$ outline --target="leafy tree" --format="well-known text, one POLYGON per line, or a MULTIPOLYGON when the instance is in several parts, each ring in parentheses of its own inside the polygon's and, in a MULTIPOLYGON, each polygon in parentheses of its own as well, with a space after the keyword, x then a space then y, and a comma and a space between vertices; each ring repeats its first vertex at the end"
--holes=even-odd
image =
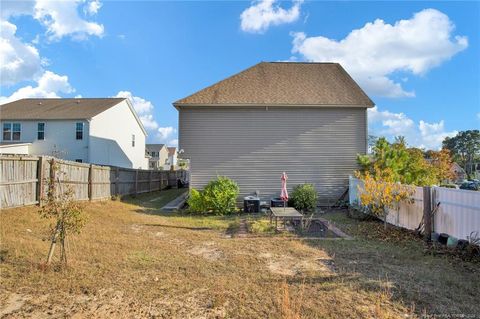
POLYGON ((393 181, 411 185, 423 186, 437 184, 445 180, 450 178, 451 174, 450 170, 451 160, 448 150, 443 150, 439 152, 431 151, 426 153, 431 155, 431 159, 426 159, 423 150, 416 148, 408 148, 404 137, 401 136, 396 138, 394 143, 390 143, 383 137, 379 138, 373 148, 373 153, 368 155, 357 155, 357 161, 361 168, 360 173, 364 175, 368 173, 375 176, 381 172, 387 171, 393 181))
POLYGON ((480 157, 480 130, 468 130, 459 132, 456 136, 452 137, 446 137, 442 144, 444 148, 450 150, 453 155, 455 160, 461 165, 469 176, 471 176, 473 172, 472 167, 475 159, 480 157))
POLYGON ((451 154, 450 150, 444 148, 439 151, 434 151, 430 150, 426 152, 426 157, 429 159, 435 174, 437 181, 444 182, 448 181, 454 178, 454 174, 451 168, 453 163, 451 154))
POLYGON ((408 156, 405 161, 404 166, 401 171, 401 175, 399 181, 404 184, 421 186, 430 185, 436 184, 438 182, 437 178, 436 173, 433 169, 432 165, 424 158, 424 152, 420 149, 414 148, 407 149, 408 156))

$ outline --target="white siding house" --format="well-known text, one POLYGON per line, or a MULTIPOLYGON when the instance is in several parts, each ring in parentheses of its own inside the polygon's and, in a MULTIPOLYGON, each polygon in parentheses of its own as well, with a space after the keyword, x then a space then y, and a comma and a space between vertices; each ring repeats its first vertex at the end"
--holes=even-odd
POLYGON ((134 168, 148 168, 148 160, 145 156, 145 147, 146 131, 128 99, 122 98, 106 98, 102 99, 24 99, 5 104, 0 106, 0 114, 2 134, 0 148, 0 153, 9 154, 50 155, 56 157, 74 161, 134 168))

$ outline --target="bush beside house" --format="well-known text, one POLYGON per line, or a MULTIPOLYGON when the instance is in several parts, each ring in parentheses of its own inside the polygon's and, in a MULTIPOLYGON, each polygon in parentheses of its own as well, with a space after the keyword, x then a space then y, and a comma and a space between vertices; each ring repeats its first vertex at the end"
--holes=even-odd
POLYGON ((307 184, 296 185, 293 189, 292 195, 291 197, 291 201, 295 209, 299 210, 303 212, 316 210, 315 209, 318 199, 318 193, 313 184, 307 184))
POLYGON ((192 213, 208 214, 225 215, 236 211, 236 201, 240 191, 236 182, 224 176, 218 176, 216 179, 209 182, 203 191, 192 189, 187 203, 189 207, 189 211, 192 213))

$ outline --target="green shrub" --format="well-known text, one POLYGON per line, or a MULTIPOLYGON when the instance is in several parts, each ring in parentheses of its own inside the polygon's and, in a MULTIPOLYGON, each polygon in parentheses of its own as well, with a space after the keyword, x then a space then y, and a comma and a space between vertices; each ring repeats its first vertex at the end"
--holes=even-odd
POLYGON ((226 177, 220 176, 214 180, 210 181, 202 192, 192 189, 190 196, 187 202, 189 206, 189 211, 193 213, 211 213, 219 215, 227 214, 236 211, 236 200, 239 194, 239 187, 234 181, 226 177))
POLYGON ((317 192, 313 184, 304 184, 300 185, 296 185, 293 189, 291 198, 293 203, 294 208, 301 211, 312 211, 316 208, 318 197, 317 192))
POLYGON ((189 212, 196 213, 203 213, 207 212, 207 207, 205 203, 204 199, 202 195, 199 191, 195 189, 191 189, 187 203, 189 207, 189 212))
POLYGON ((236 208, 236 201, 239 194, 239 188, 237 183, 227 177, 218 176, 216 180, 210 181, 205 188, 202 193, 206 204, 209 210, 210 210, 215 214, 223 215, 229 213, 234 212, 236 208))

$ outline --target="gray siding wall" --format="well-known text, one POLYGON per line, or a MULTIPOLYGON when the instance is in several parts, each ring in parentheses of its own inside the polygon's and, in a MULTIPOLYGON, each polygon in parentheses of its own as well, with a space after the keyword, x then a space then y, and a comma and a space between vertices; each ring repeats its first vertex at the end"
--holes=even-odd
POLYGON ((228 176, 239 184, 242 196, 250 194, 256 190, 260 191, 261 197, 266 199, 279 194, 281 185, 280 176, 284 170, 288 175, 288 189, 290 193, 294 185, 307 182, 315 184, 319 193, 320 203, 327 203, 336 200, 348 186, 348 177, 357 167, 356 154, 366 152, 367 127, 366 108, 332 108, 226 107, 181 107, 179 114, 179 147, 184 150, 183 158, 190 158, 191 172, 191 188, 202 189, 207 182, 218 175, 228 176))

